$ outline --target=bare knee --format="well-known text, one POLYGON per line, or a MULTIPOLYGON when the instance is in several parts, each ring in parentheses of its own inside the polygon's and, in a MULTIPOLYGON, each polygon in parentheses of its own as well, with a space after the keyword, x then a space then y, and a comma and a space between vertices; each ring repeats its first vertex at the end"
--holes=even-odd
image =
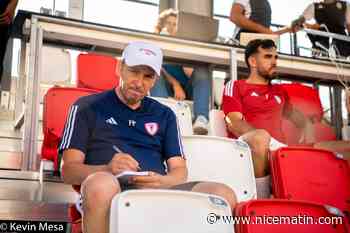
POLYGON ((261 129, 258 129, 254 131, 254 134, 252 134, 251 138, 250 142, 251 140, 252 147, 256 148, 256 150, 263 151, 269 150, 268 149, 269 147, 270 137, 269 133, 265 130, 261 129))
POLYGON ((120 192, 120 188, 119 183, 115 180, 113 175, 105 172, 97 172, 87 177, 82 184, 81 190, 83 199, 84 207, 87 208, 91 207, 93 208, 97 206, 109 204, 112 199, 116 194, 120 192))
POLYGON ((228 186, 224 184, 212 182, 201 182, 193 187, 192 191, 198 192, 211 194, 219 196, 225 199, 229 204, 233 211, 237 203, 237 198, 235 192, 228 186))

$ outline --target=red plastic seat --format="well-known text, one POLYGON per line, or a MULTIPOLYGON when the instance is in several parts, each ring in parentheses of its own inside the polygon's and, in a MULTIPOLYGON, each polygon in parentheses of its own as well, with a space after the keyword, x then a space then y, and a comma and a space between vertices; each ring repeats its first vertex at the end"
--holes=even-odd
POLYGON ((333 206, 338 208, 349 216, 350 210, 350 170, 349 165, 346 160, 340 158, 332 152, 325 150, 311 148, 291 147, 285 147, 278 150, 273 153, 270 159, 271 174, 273 187, 273 193, 276 198, 310 201, 333 206))
MULTIPOLYGON (((319 95, 318 90, 298 83, 294 83, 290 84, 283 84, 282 87, 286 90, 291 104, 297 109, 310 119, 311 119, 314 124, 315 132, 315 136, 316 142, 336 140, 336 136, 333 129, 325 124, 321 123, 321 121, 323 114, 323 110, 320 99, 319 95)), ((282 124, 282 128, 285 134, 287 145, 294 145, 298 144, 301 136, 301 131, 291 122, 287 119, 283 119, 282 124)))
POLYGON ((235 227, 237 233, 279 233, 283 232, 304 233, 345 233, 349 232, 349 226, 345 218, 340 215, 342 214, 333 208, 315 203, 299 201, 272 199, 266 200, 252 200, 238 204, 235 210, 235 215, 239 222, 235 227), (330 223, 332 220, 334 224, 330 224, 330 223))
POLYGON ((330 141, 335 140, 337 139, 335 134, 334 129, 327 125, 321 122, 316 122, 315 124, 314 122, 315 138, 316 142, 326 141, 330 141))
POLYGON ((80 54, 77 59, 77 70, 78 88, 85 88, 92 89, 100 91, 108 90, 113 88, 119 85, 119 79, 120 79, 117 68, 118 64, 118 60, 114 57, 91 53, 86 54, 80 54))
POLYGON ((289 145, 295 145, 299 143, 299 140, 301 136, 301 131, 289 120, 284 118, 283 120, 282 118, 282 132, 284 132, 286 143, 289 145))
POLYGON ((297 83, 294 83, 290 84, 282 84, 282 86, 287 93, 289 98, 290 103, 306 116, 314 121, 320 121, 322 118, 323 114, 323 110, 320 99, 319 94, 317 89, 297 83))
POLYGON ((97 93, 97 91, 88 89, 78 88, 73 88, 53 87, 48 90, 44 98, 43 126, 43 130, 44 138, 41 153, 42 159, 46 159, 54 162, 55 169, 57 169, 58 163, 58 145, 63 132, 64 127, 65 123, 71 104, 75 102, 80 97, 92 94, 97 93))

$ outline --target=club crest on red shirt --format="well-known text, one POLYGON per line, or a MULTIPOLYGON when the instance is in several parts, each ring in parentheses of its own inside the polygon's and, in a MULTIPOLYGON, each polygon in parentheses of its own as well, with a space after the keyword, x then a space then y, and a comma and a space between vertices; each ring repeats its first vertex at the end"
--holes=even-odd
POLYGON ((146 130, 149 134, 153 136, 158 132, 159 128, 159 127, 158 123, 152 122, 150 123, 145 123, 145 125, 144 125, 146 130))

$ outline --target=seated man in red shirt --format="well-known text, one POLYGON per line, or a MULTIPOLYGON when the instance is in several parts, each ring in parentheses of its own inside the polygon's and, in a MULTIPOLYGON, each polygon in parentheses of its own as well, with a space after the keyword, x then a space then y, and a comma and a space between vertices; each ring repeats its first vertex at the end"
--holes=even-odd
POLYGON ((252 150, 255 173, 255 177, 261 177, 268 174, 268 161, 267 156, 270 146, 270 139, 280 145, 285 141, 281 125, 283 115, 290 119, 298 128, 302 128, 304 133, 304 143, 314 143, 312 123, 301 113, 290 105, 287 94, 280 85, 272 85, 271 80, 275 77, 278 55, 277 56, 276 46, 272 40, 253 40, 247 45, 245 53, 245 59, 250 71, 249 77, 245 80, 231 81, 225 85, 222 108, 227 118, 225 118, 230 136, 235 138, 239 137, 247 142, 252 150))

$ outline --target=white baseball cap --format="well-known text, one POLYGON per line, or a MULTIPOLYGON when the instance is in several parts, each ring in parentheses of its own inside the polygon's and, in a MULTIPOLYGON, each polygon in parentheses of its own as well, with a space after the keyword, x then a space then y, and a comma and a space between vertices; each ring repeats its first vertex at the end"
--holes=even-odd
POLYGON ((151 68, 156 72, 158 76, 160 76, 161 68, 162 64, 163 56, 161 49, 157 46, 153 44, 145 42, 137 41, 128 44, 126 48, 123 51, 122 58, 128 66, 132 66, 145 65, 151 68))

